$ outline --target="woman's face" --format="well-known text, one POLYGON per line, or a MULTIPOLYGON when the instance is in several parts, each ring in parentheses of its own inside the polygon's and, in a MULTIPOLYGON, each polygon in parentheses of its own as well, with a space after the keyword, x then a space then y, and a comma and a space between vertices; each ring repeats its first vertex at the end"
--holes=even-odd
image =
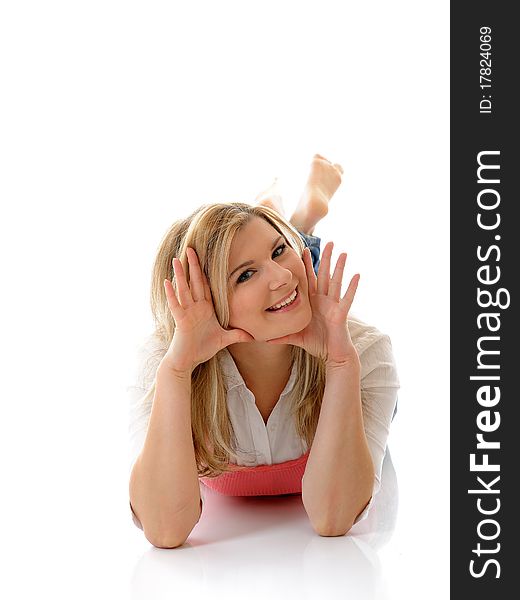
POLYGON ((297 332, 305 328, 311 320, 312 313, 308 297, 308 285, 305 267, 302 259, 296 251, 289 246, 285 238, 266 221, 259 217, 255 217, 235 234, 232 244, 228 267, 228 294, 230 314, 229 328, 238 328, 246 331, 258 341, 263 341, 297 332), (297 295, 293 303, 281 310, 267 310, 289 297, 291 299, 296 289, 297 295))

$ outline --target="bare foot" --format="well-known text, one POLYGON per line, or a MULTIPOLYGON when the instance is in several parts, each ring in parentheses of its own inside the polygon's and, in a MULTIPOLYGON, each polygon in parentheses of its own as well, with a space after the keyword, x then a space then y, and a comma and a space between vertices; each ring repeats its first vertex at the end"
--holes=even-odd
POLYGON ((317 222, 327 215, 329 202, 341 183, 341 177, 343 173, 343 168, 338 164, 333 164, 328 160, 319 154, 315 154, 311 162, 309 176, 297 207, 290 220, 294 227, 303 232, 311 235, 317 222))
POLYGON ((273 209, 281 215, 284 216, 283 200, 278 189, 277 178, 275 178, 272 184, 265 190, 260 193, 255 199, 256 204, 259 205, 266 206, 273 209))

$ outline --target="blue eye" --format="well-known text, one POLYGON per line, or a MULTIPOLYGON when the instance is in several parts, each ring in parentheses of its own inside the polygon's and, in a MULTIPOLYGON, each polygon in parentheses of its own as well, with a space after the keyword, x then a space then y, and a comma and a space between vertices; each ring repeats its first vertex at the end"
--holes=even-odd
MULTIPOLYGON (((286 244, 282 244, 276 248, 273 253, 273 257, 277 257, 281 256, 284 252, 286 247, 286 244), (280 249, 282 249, 280 253, 276 254, 280 249)), ((244 271, 239 277, 238 276, 237 283, 244 283, 242 282, 247 281, 251 278, 249 277, 243 279, 243 276, 247 274, 247 273, 254 272, 254 271, 249 269, 249 270, 244 271)))

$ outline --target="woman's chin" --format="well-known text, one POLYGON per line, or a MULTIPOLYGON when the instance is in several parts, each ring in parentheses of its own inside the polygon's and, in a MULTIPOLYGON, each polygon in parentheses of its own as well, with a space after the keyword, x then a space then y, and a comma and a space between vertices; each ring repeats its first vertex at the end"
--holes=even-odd
POLYGON ((271 331, 269 336, 264 339, 273 339, 282 337, 298 333, 304 329, 308 326, 312 318, 312 313, 309 308, 309 314, 305 315, 298 319, 292 324, 287 323, 284 327, 280 326, 280 328, 271 331))

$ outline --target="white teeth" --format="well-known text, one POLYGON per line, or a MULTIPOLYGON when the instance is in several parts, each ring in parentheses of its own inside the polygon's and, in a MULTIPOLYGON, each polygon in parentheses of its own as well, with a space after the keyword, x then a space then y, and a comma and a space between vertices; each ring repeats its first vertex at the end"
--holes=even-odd
POLYGON ((275 310, 281 308, 290 304, 295 300, 297 293, 296 288, 293 293, 284 302, 274 305, 267 310, 275 310))

